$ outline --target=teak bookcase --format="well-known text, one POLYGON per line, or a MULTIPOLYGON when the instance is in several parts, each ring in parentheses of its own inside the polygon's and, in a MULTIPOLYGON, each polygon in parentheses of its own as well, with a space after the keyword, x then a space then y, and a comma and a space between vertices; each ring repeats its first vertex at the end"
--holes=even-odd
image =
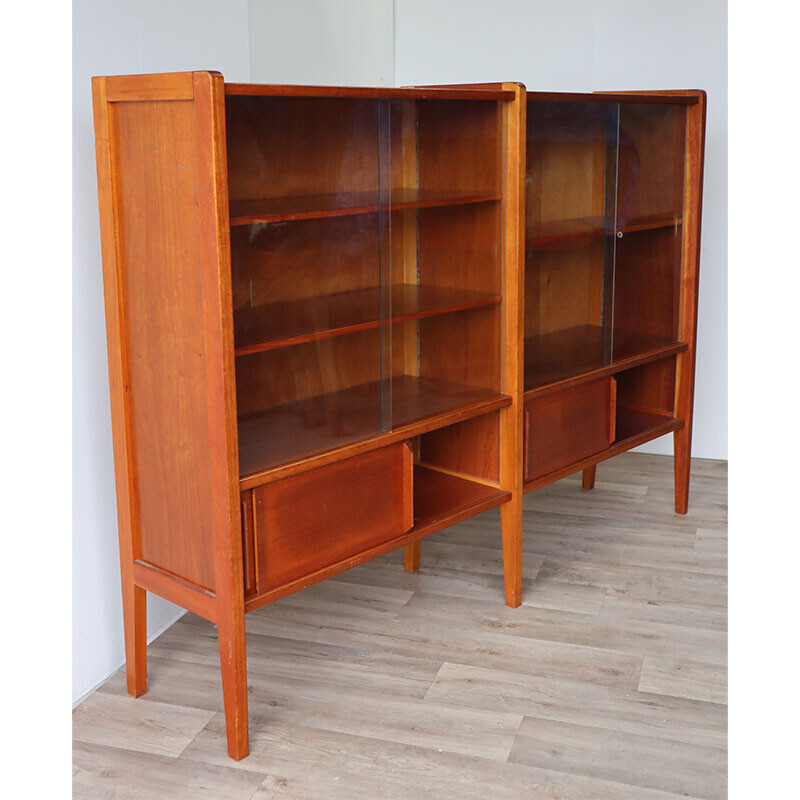
POLYGON ((96 77, 93 86, 129 693, 137 697, 146 690, 145 592, 149 590, 217 623, 229 752, 237 760, 248 753, 244 613, 376 556, 404 546, 406 569, 418 568, 420 538, 500 504, 509 605, 520 604, 521 504, 520 442, 522 370, 519 321, 522 278, 523 175, 517 158, 524 147, 520 85, 508 83, 493 89, 362 89, 226 84, 217 72, 96 77))
POLYGON ((146 692, 146 591, 154 592, 214 622, 218 629, 229 754, 238 760, 248 753, 244 613, 396 548, 405 547, 405 569, 419 569, 422 537, 500 505, 506 603, 521 604, 522 493, 583 469, 583 487, 593 487, 595 463, 667 432, 675 432, 676 510, 685 512, 688 497, 705 96, 700 91, 593 95, 528 93, 517 83, 383 89, 226 84, 217 72, 95 77, 93 87, 128 687, 134 697, 146 692))

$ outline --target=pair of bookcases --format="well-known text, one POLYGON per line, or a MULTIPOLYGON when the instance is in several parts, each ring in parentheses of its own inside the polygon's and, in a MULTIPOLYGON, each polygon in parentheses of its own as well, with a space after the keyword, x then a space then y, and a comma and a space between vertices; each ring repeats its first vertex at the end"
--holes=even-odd
POLYGON ((406 569, 418 569, 422 537, 495 506, 500 506, 507 604, 521 603, 522 493, 582 469, 584 488, 593 488, 595 463, 668 432, 675 433, 676 511, 686 512, 689 475, 705 103, 703 91, 603 94, 531 93, 517 83, 395 89, 372 89, 226 84, 217 72, 95 77, 93 87, 128 683, 134 697, 146 691, 145 591, 151 591, 217 623, 229 753, 239 759, 248 753, 244 613, 395 548, 404 547, 406 569))

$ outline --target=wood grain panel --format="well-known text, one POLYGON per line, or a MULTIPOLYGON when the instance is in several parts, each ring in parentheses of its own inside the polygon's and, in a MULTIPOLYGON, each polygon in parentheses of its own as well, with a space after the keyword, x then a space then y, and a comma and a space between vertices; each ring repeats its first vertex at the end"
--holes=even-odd
POLYGON ((229 196, 233 205, 242 200, 267 197, 278 198, 349 192, 377 191, 379 184, 379 147, 378 100, 335 98, 229 96, 226 100, 226 119, 228 135, 229 196))
MULTIPOLYGON (((490 293, 501 293, 501 254, 500 205, 495 203, 420 211, 418 219, 419 251, 419 277, 422 284, 459 288, 490 293)), ((501 385, 500 349, 502 312, 497 307, 474 311, 454 317, 425 320, 419 323, 420 375, 499 390, 501 385), (452 358, 452 353, 461 351, 469 354, 468 358, 452 358)))
POLYGON ((439 466, 460 473, 499 482, 500 459, 499 418, 498 414, 489 414, 423 435, 420 439, 420 461, 426 465, 439 466))
POLYGON ((607 218, 612 209, 606 209, 607 164, 606 152, 616 135, 614 106, 601 103, 594 104, 538 102, 529 100, 527 114, 526 195, 526 228, 533 232, 543 221, 564 220, 584 217, 607 218))
POLYGON ((525 404, 528 421, 526 428, 528 438, 524 480, 532 480, 606 449, 613 440, 614 397, 613 392, 613 379, 606 378, 529 401, 525 404))
POLYGON ((617 397, 619 404, 666 412, 671 414, 674 410, 676 360, 673 356, 618 373, 616 377, 618 384, 617 397))
POLYGON ((615 265, 614 296, 614 357, 623 358, 631 354, 625 352, 626 343, 635 342, 638 336, 652 336, 667 342, 678 341, 678 317, 680 297, 681 239, 679 226, 668 229, 659 229, 625 235, 617 240, 615 265))
POLYGON ((98 78, 93 81, 111 392, 119 506, 129 506, 119 517, 129 693, 137 696, 146 689, 145 588, 213 619, 217 624, 229 755, 238 760, 248 753, 242 552, 233 358, 233 336, 223 82, 219 73, 197 72, 163 76, 125 76, 123 80, 98 78), (107 96, 107 80, 115 89, 107 96))
POLYGON ((376 214, 236 227, 231 230, 232 264, 234 307, 239 309, 342 292, 373 288, 379 286, 379 228, 376 214))
POLYGON ((604 279, 606 258, 611 237, 600 237, 585 241, 574 242, 569 248, 552 248, 528 251, 526 259, 525 300, 525 337, 540 336, 584 325, 603 326, 605 303, 604 279))
POLYGON ((253 489, 259 593, 270 591, 373 547, 410 529, 413 525, 413 504, 409 487, 413 482, 411 449, 403 442, 253 489))
POLYGON ((498 194, 501 183, 500 112, 497 103, 453 102, 424 102, 418 104, 418 176, 420 189, 479 190, 498 194))
POLYGON ((639 217, 658 216, 682 218, 683 198, 686 108, 680 105, 626 104, 620 106, 618 182, 616 219, 618 227, 623 227, 629 220, 639 217))
MULTIPOLYGON (((209 432, 214 425, 226 430, 225 417, 210 419, 207 375, 213 367, 208 359, 222 359, 223 342, 208 342, 208 336, 223 337, 220 328, 209 335, 201 309, 213 302, 207 284, 216 286, 225 278, 217 273, 216 254, 209 262, 205 256, 205 227, 217 222, 204 216, 200 195, 212 191, 216 179, 198 157, 195 105, 191 101, 117 103, 112 106, 118 212, 118 271, 124 328, 122 334, 127 367, 126 383, 133 439, 134 491, 139 538, 135 556, 207 589, 215 589, 212 503, 217 499, 228 507, 228 482, 217 483, 207 465, 227 454, 217 451, 209 432), (198 264, 201 269, 187 269, 187 264, 198 264)), ((238 507, 228 513, 238 519, 238 507)))

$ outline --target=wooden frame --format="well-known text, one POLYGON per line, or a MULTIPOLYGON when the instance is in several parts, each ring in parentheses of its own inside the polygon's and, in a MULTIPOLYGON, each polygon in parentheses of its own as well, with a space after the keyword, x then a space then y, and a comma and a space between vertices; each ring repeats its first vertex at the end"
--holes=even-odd
MULTIPOLYGON (((244 613, 395 548, 404 547, 406 569, 418 569, 422 537, 495 506, 502 506, 507 601, 520 604, 521 486, 518 465, 521 373, 518 348, 521 214, 522 86, 508 83, 482 89, 384 89, 226 85, 218 72, 95 77, 93 87, 128 686, 133 697, 146 692, 146 591, 153 592, 218 624, 229 755, 237 760, 248 754, 244 613), (319 297, 310 296, 302 282, 282 287, 277 303, 271 295, 264 253, 251 243, 270 224, 279 234, 289 222, 294 237, 356 230, 401 263, 392 283, 334 285, 319 297), (335 195, 298 198, 298 190, 259 200, 246 151, 283 135, 270 116, 277 112, 290 137, 307 138, 318 108, 331 119, 316 167, 333 175, 335 195), (379 167, 399 188, 371 197, 369 173, 341 172, 332 159, 348 156, 349 137, 362 137, 366 151, 374 146, 349 120, 368 119, 376 109, 379 132, 395 125, 392 148, 378 149, 379 167), (336 353, 349 346, 355 354, 386 338, 395 342, 399 356, 381 359, 380 412, 390 414, 390 426, 358 428, 372 412, 376 395, 359 360, 350 359, 353 376, 337 379, 336 353), (302 551, 291 524, 300 496, 340 507, 340 538, 302 551), (289 383, 264 384, 264 365, 291 363, 310 354, 318 359, 325 395, 316 397, 308 386, 295 395, 289 383), (455 245, 459 269, 438 257, 449 225, 467 232, 455 245), (443 354, 457 335, 474 339, 475 363, 443 354), (392 240, 380 226, 390 213, 397 232, 392 240), (390 404, 384 410, 383 383, 388 375, 390 404), (254 294, 269 305, 263 314, 253 304, 254 294), (242 291, 249 278, 250 308, 242 291)), ((303 537, 316 536, 314 504, 304 503, 303 537)), ((294 186, 292 173, 285 170, 276 178, 294 186)), ((312 167, 299 178, 315 181, 312 167)))
MULTIPOLYGON (((215 71, 94 78, 93 90, 128 690, 135 697, 146 692, 146 591, 150 591, 217 623, 229 754, 237 760, 248 754, 247 695, 244 613, 401 546, 406 570, 419 570, 423 537, 493 507, 500 506, 506 604, 522 603, 522 494, 582 469, 584 489, 594 487, 596 463, 668 432, 675 434, 676 511, 687 509, 695 354, 705 95, 702 91, 577 95, 534 93, 515 83, 388 89, 228 84, 215 71), (530 102, 574 105, 604 101, 642 106, 682 122, 657 136, 682 136, 684 172, 662 170, 668 191, 681 196, 680 247, 672 262, 662 255, 654 286, 668 288, 659 318, 676 333, 623 349, 613 361, 559 364, 610 342, 591 327, 605 311, 595 298, 588 305, 587 325, 563 337, 556 325, 544 328, 536 352, 526 348, 525 327, 535 309, 526 300, 526 251, 564 246, 578 248, 609 233, 594 215, 611 197, 608 183, 595 171, 585 192, 592 204, 587 222, 565 227, 558 216, 531 231, 525 222, 542 198, 526 203, 527 115, 530 102), (321 535, 325 512, 337 537, 321 535)), ((670 255, 664 219, 632 218, 614 233, 642 237, 626 250, 629 267, 654 242, 670 255)), ((593 292, 617 294, 601 264, 602 250, 591 245, 584 255, 564 260, 576 274, 588 275, 593 292)), ((580 156, 589 165, 604 163, 610 146, 596 140, 580 156)))

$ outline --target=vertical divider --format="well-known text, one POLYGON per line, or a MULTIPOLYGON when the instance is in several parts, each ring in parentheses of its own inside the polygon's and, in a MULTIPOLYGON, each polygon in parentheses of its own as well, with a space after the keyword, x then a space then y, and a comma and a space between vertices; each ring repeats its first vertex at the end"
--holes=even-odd
POLYGON ((502 334, 502 391, 512 397, 512 405, 500 411, 500 483, 503 489, 511 493, 511 499, 501 506, 501 520, 506 603, 513 608, 521 605, 522 581, 523 416, 524 324, 523 300, 524 296, 525 187, 526 87, 517 83, 504 83, 501 88, 515 91, 515 100, 501 104, 502 126, 502 233, 503 257, 502 285, 503 305, 502 334))
POLYGON ((675 399, 675 415, 684 420, 684 428, 674 432, 675 511, 684 515, 688 510, 696 353, 696 339, 698 307, 700 243, 706 112, 706 92, 697 89, 698 103, 687 108, 683 220, 682 261, 680 279, 680 299, 678 329, 679 340, 688 343, 688 349, 677 355, 675 399))

